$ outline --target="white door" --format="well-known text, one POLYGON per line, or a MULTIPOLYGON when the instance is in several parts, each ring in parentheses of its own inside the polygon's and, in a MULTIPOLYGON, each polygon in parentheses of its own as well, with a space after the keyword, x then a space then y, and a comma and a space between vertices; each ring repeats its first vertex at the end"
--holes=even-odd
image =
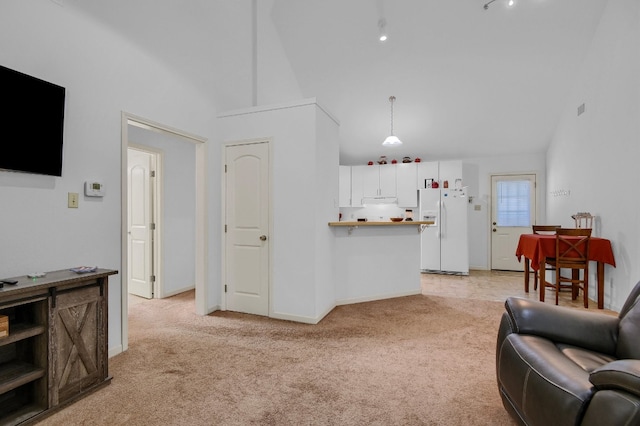
POLYGON ((153 298, 153 232, 152 228, 153 218, 153 194, 151 180, 151 174, 155 167, 155 156, 151 153, 135 149, 129 147, 128 155, 128 292, 148 299, 153 298))
POLYGON ((536 202, 535 194, 536 182, 535 174, 526 174, 522 175, 492 175, 492 182, 491 263, 491 269, 500 270, 523 271, 523 266, 517 259, 515 253, 520 235, 531 232, 531 225, 535 222, 536 202))
POLYGON ((228 145, 225 150, 226 177, 225 182, 225 223, 226 233, 225 252, 226 258, 225 272, 226 306, 228 310, 267 316, 269 315, 269 201, 270 197, 269 188, 269 144, 265 142, 237 145, 228 145))

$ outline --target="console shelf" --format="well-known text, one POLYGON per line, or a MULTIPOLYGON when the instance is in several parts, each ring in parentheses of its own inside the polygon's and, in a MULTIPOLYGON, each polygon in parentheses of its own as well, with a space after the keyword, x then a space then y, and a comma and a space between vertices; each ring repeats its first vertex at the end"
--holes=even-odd
POLYGON ((11 334, 4 338, 0 338, 0 347, 6 345, 25 339, 36 336, 42 334, 46 331, 44 325, 38 325, 22 323, 20 324, 12 324, 11 329, 11 334))
POLYGON ((25 362, 13 361, 4 364, 0 364, 0 394, 3 394, 23 385, 36 380, 44 376, 45 372, 45 368, 40 368, 25 362))
POLYGON ((77 274, 68 270, 48 272, 44 277, 33 279, 26 276, 12 277, 18 284, 0 288, 0 314, 9 317, 9 335, 0 338, 0 425, 27 425, 40 420, 68 404, 109 383, 107 351, 107 324, 108 276, 118 272, 113 270, 99 269, 93 273, 77 274))

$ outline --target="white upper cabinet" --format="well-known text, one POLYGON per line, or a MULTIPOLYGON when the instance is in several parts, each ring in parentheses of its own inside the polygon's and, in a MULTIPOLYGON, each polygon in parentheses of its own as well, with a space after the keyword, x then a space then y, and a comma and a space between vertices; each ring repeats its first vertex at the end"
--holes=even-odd
POLYGON ((442 188, 444 179, 448 181, 449 188, 454 188, 456 179, 461 179, 464 186, 473 185, 474 178, 469 172, 469 166, 461 161, 406 163, 390 164, 384 165, 340 166, 339 207, 361 207, 368 202, 379 202, 383 203, 396 202, 399 207, 414 208, 418 207, 418 190, 425 189, 428 180, 439 182, 439 187, 442 188))
POLYGON ((396 197, 397 192, 396 185, 396 167, 389 165, 367 165, 363 166, 351 166, 351 173, 352 185, 351 206, 363 206, 363 199, 375 199, 396 197))
POLYGON ((467 189, 467 195, 473 196, 477 196, 477 187, 478 175, 477 166, 458 160, 440 162, 439 168, 440 174, 439 178, 442 186, 447 180, 449 188, 456 188, 456 180, 459 180, 459 185, 467 189))
POLYGON ((393 165, 379 165, 379 196, 386 197, 397 197, 397 180, 396 167, 393 165))
POLYGON ((442 187, 444 187, 444 182, 447 182, 449 188, 454 188, 455 182, 457 178, 462 180, 463 176, 463 163, 460 161, 441 161, 439 167, 439 177, 442 187))
POLYGON ((403 163, 396 165, 397 194, 398 204, 399 207, 418 207, 417 176, 417 163, 403 163))
POLYGON ((339 166, 339 207, 351 207, 351 166, 339 166))
POLYGON ((418 189, 423 189, 427 188, 426 184, 427 180, 431 179, 435 181, 439 181, 439 162, 422 162, 417 164, 417 172, 418 176, 417 179, 418 185, 418 189))

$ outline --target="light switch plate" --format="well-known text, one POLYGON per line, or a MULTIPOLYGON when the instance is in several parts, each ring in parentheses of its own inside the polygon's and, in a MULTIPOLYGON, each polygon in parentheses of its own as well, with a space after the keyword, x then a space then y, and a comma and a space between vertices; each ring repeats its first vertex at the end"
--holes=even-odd
POLYGON ((77 193, 70 193, 72 192, 68 193, 68 208, 78 208, 78 204, 79 194, 77 193))

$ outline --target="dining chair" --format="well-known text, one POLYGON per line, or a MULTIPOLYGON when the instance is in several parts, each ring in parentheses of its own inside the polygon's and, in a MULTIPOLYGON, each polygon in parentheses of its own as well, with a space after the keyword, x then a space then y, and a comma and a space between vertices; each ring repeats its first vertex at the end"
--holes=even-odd
MULTIPOLYGON (((562 227, 559 225, 532 225, 532 231, 534 234, 555 235, 556 229, 562 227)), ((534 270, 534 290, 537 290, 538 286, 539 279, 538 270, 534 270)), ((546 262, 544 267, 548 270, 555 270, 555 268, 546 266, 547 264, 546 262)))
POLYGON ((548 282, 545 278, 544 287, 541 282, 541 300, 544 301, 544 292, 548 286, 555 289, 555 303, 558 304, 558 299, 559 293, 562 288, 571 288, 573 300, 579 295, 579 290, 583 290, 584 303, 584 307, 588 309, 588 287, 589 265, 588 254, 591 235, 591 229, 583 228, 556 228, 555 249, 555 258, 546 261, 555 267, 555 283, 548 282), (561 269, 571 269, 571 277, 562 276, 561 269), (582 270, 582 277, 579 275, 582 270))
POLYGON ((593 222, 594 216, 587 212, 580 212, 571 216, 574 220, 576 228, 585 228, 592 229, 593 222))

